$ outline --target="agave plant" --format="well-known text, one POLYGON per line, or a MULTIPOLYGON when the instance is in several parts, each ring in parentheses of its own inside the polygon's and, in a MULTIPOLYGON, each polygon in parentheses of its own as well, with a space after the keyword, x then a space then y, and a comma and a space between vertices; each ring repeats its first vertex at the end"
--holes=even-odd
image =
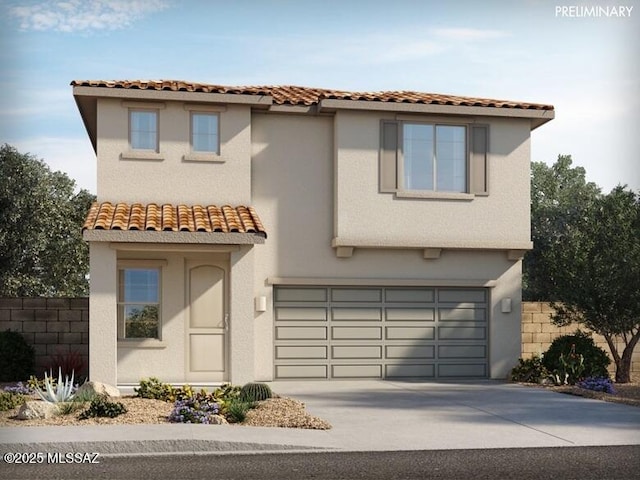
POLYGON ((61 368, 59 368, 59 374, 57 382, 54 388, 54 379, 50 370, 48 377, 45 371, 44 386, 45 386, 44 391, 38 385, 35 390, 36 394, 44 401, 51 403, 67 402, 72 400, 74 396, 74 372, 72 371, 71 379, 66 375, 63 383, 61 368))

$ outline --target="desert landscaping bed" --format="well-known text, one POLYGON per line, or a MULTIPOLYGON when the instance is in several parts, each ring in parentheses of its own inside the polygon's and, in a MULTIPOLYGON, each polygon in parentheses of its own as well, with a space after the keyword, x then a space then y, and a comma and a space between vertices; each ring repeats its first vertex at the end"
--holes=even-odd
MULTIPOLYGON (((168 417, 174 407, 173 403, 155 399, 142 398, 135 396, 114 397, 112 401, 121 402, 128 411, 114 418, 98 417, 78 419, 82 409, 66 415, 58 415, 50 418, 40 419, 21 420, 17 418, 19 407, 6 411, 0 412, 0 427, 31 426, 113 425, 122 424, 161 424, 170 423, 168 417)), ((245 421, 238 425, 292 428, 317 429, 330 429, 331 425, 324 420, 313 416, 306 412, 304 404, 291 398, 283 397, 277 397, 256 403, 256 407, 248 411, 245 421)), ((28 400, 37 400, 34 396, 28 400)))

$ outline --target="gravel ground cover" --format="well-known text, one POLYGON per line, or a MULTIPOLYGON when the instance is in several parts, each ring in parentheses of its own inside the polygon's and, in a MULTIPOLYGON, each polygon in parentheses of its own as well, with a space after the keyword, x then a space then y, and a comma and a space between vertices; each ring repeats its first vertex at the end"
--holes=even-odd
MULTIPOLYGON (((15 426, 54 426, 89 425, 146 424, 155 424, 168 423, 167 417, 173 408, 173 403, 158 400, 141 398, 133 396, 123 396, 112 400, 123 404, 128 412, 113 418, 106 418, 98 417, 81 420, 77 418, 83 409, 66 415, 61 415, 46 419, 28 420, 20 420, 16 418, 19 408, 0 412, 0 427, 15 426)), ((245 420, 241 425, 313 429, 330 429, 331 425, 324 420, 313 416, 306 412, 304 404, 291 398, 279 397, 256 403, 256 408, 250 410, 245 420)))

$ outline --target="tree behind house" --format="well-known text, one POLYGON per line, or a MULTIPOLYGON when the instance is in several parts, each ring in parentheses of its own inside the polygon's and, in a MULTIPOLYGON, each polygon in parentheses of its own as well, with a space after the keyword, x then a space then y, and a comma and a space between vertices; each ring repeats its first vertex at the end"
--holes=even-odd
POLYGON ((75 182, 62 172, 54 172, 42 161, 29 154, 19 153, 14 147, 4 144, 0 149, 0 296, 86 296, 88 292, 88 248, 81 235, 81 229, 87 210, 95 197, 84 189, 74 194, 75 182))
POLYGON ((598 187, 585 181, 583 168, 571 168, 571 157, 561 156, 551 168, 541 164, 532 164, 532 231, 534 250, 525 257, 524 268, 528 282, 524 298, 551 301, 557 313, 553 317, 554 324, 563 325, 576 322, 603 336, 608 343, 616 368, 616 382, 630 382, 631 362, 633 351, 640 338, 640 192, 636 193, 619 186, 607 195, 602 195, 598 187), (622 346, 622 351, 618 350, 617 339, 622 346))

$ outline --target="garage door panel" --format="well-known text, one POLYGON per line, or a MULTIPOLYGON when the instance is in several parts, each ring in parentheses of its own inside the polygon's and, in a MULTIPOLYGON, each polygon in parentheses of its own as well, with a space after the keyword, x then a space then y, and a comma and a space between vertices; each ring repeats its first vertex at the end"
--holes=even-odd
POLYGON ((447 358, 457 358, 461 359, 466 358, 473 358, 482 359, 486 357, 486 347, 483 345, 438 345, 438 356, 440 359, 447 358))
POLYGON ((390 303, 394 302, 405 303, 413 302, 430 303, 434 303, 435 293, 433 289, 414 289, 404 288, 402 289, 387 289, 385 292, 385 300, 390 303))
POLYGON ((486 327, 458 326, 454 326, 448 327, 438 327, 438 340, 482 340, 486 339, 486 327))
POLYGON ((327 359, 328 354, 327 353, 328 348, 326 346, 310 345, 298 345, 294 346, 276 346, 276 359, 327 359))
POLYGON ((486 318, 486 309, 482 308, 440 308, 438 312, 439 314, 439 320, 444 321, 480 321, 484 322, 486 318))
POLYGON ((283 288, 282 287, 275 289, 274 299, 278 302, 327 302, 328 297, 326 288, 283 288))
POLYGON ((424 340, 431 340, 435 339, 435 327, 422 327, 402 326, 394 327, 386 327, 386 340, 405 340, 409 339, 424 340))
POLYGON ((306 327, 302 326, 300 327, 294 326, 288 327, 280 326, 276 328, 276 339, 281 340, 327 340, 327 327, 306 327))
POLYGON ((347 288, 333 288, 331 291, 331 300, 334 302, 381 302, 382 298, 382 289, 369 289, 347 288))
POLYGON ((418 358, 425 359, 435 359, 435 345, 387 345, 385 348, 385 352, 386 358, 393 359, 401 359, 405 358, 410 359, 414 359, 418 358))
POLYGON ((349 321, 353 320, 362 321, 382 321, 382 312, 381 308, 365 308, 362 307, 358 308, 332 308, 332 321, 349 321))
POLYGON ((486 293, 484 289, 438 289, 438 302, 463 302, 486 303, 486 293))
POLYGON ((331 349, 333 359, 382 359, 382 346, 354 345, 341 345, 339 346, 333 346, 331 349))
POLYGON ((328 369, 327 365, 276 365, 276 378, 283 379, 324 379, 328 378, 328 369))
POLYGON ((433 322, 435 319, 435 310, 432 308, 385 308, 385 319, 388 321, 426 321, 433 322))
POLYGON ((476 363, 478 364, 438 363, 438 377, 472 377, 483 378, 487 376, 487 369, 486 364, 476 363))
POLYGON ((382 340, 382 328, 380 327, 344 326, 346 327, 332 327, 332 339, 339 340, 351 340, 355 339, 376 340, 382 340))
POLYGON ((385 367, 385 374, 386 378, 435 378, 435 365, 431 364, 420 364, 416 365, 410 364, 387 364, 385 367))
POLYGON ((280 307, 276 309, 276 321, 327 321, 327 308, 301 307, 280 307))
POLYGON ((382 378, 382 365, 376 364, 371 364, 369 365, 332 365, 331 369, 333 378, 382 378))

